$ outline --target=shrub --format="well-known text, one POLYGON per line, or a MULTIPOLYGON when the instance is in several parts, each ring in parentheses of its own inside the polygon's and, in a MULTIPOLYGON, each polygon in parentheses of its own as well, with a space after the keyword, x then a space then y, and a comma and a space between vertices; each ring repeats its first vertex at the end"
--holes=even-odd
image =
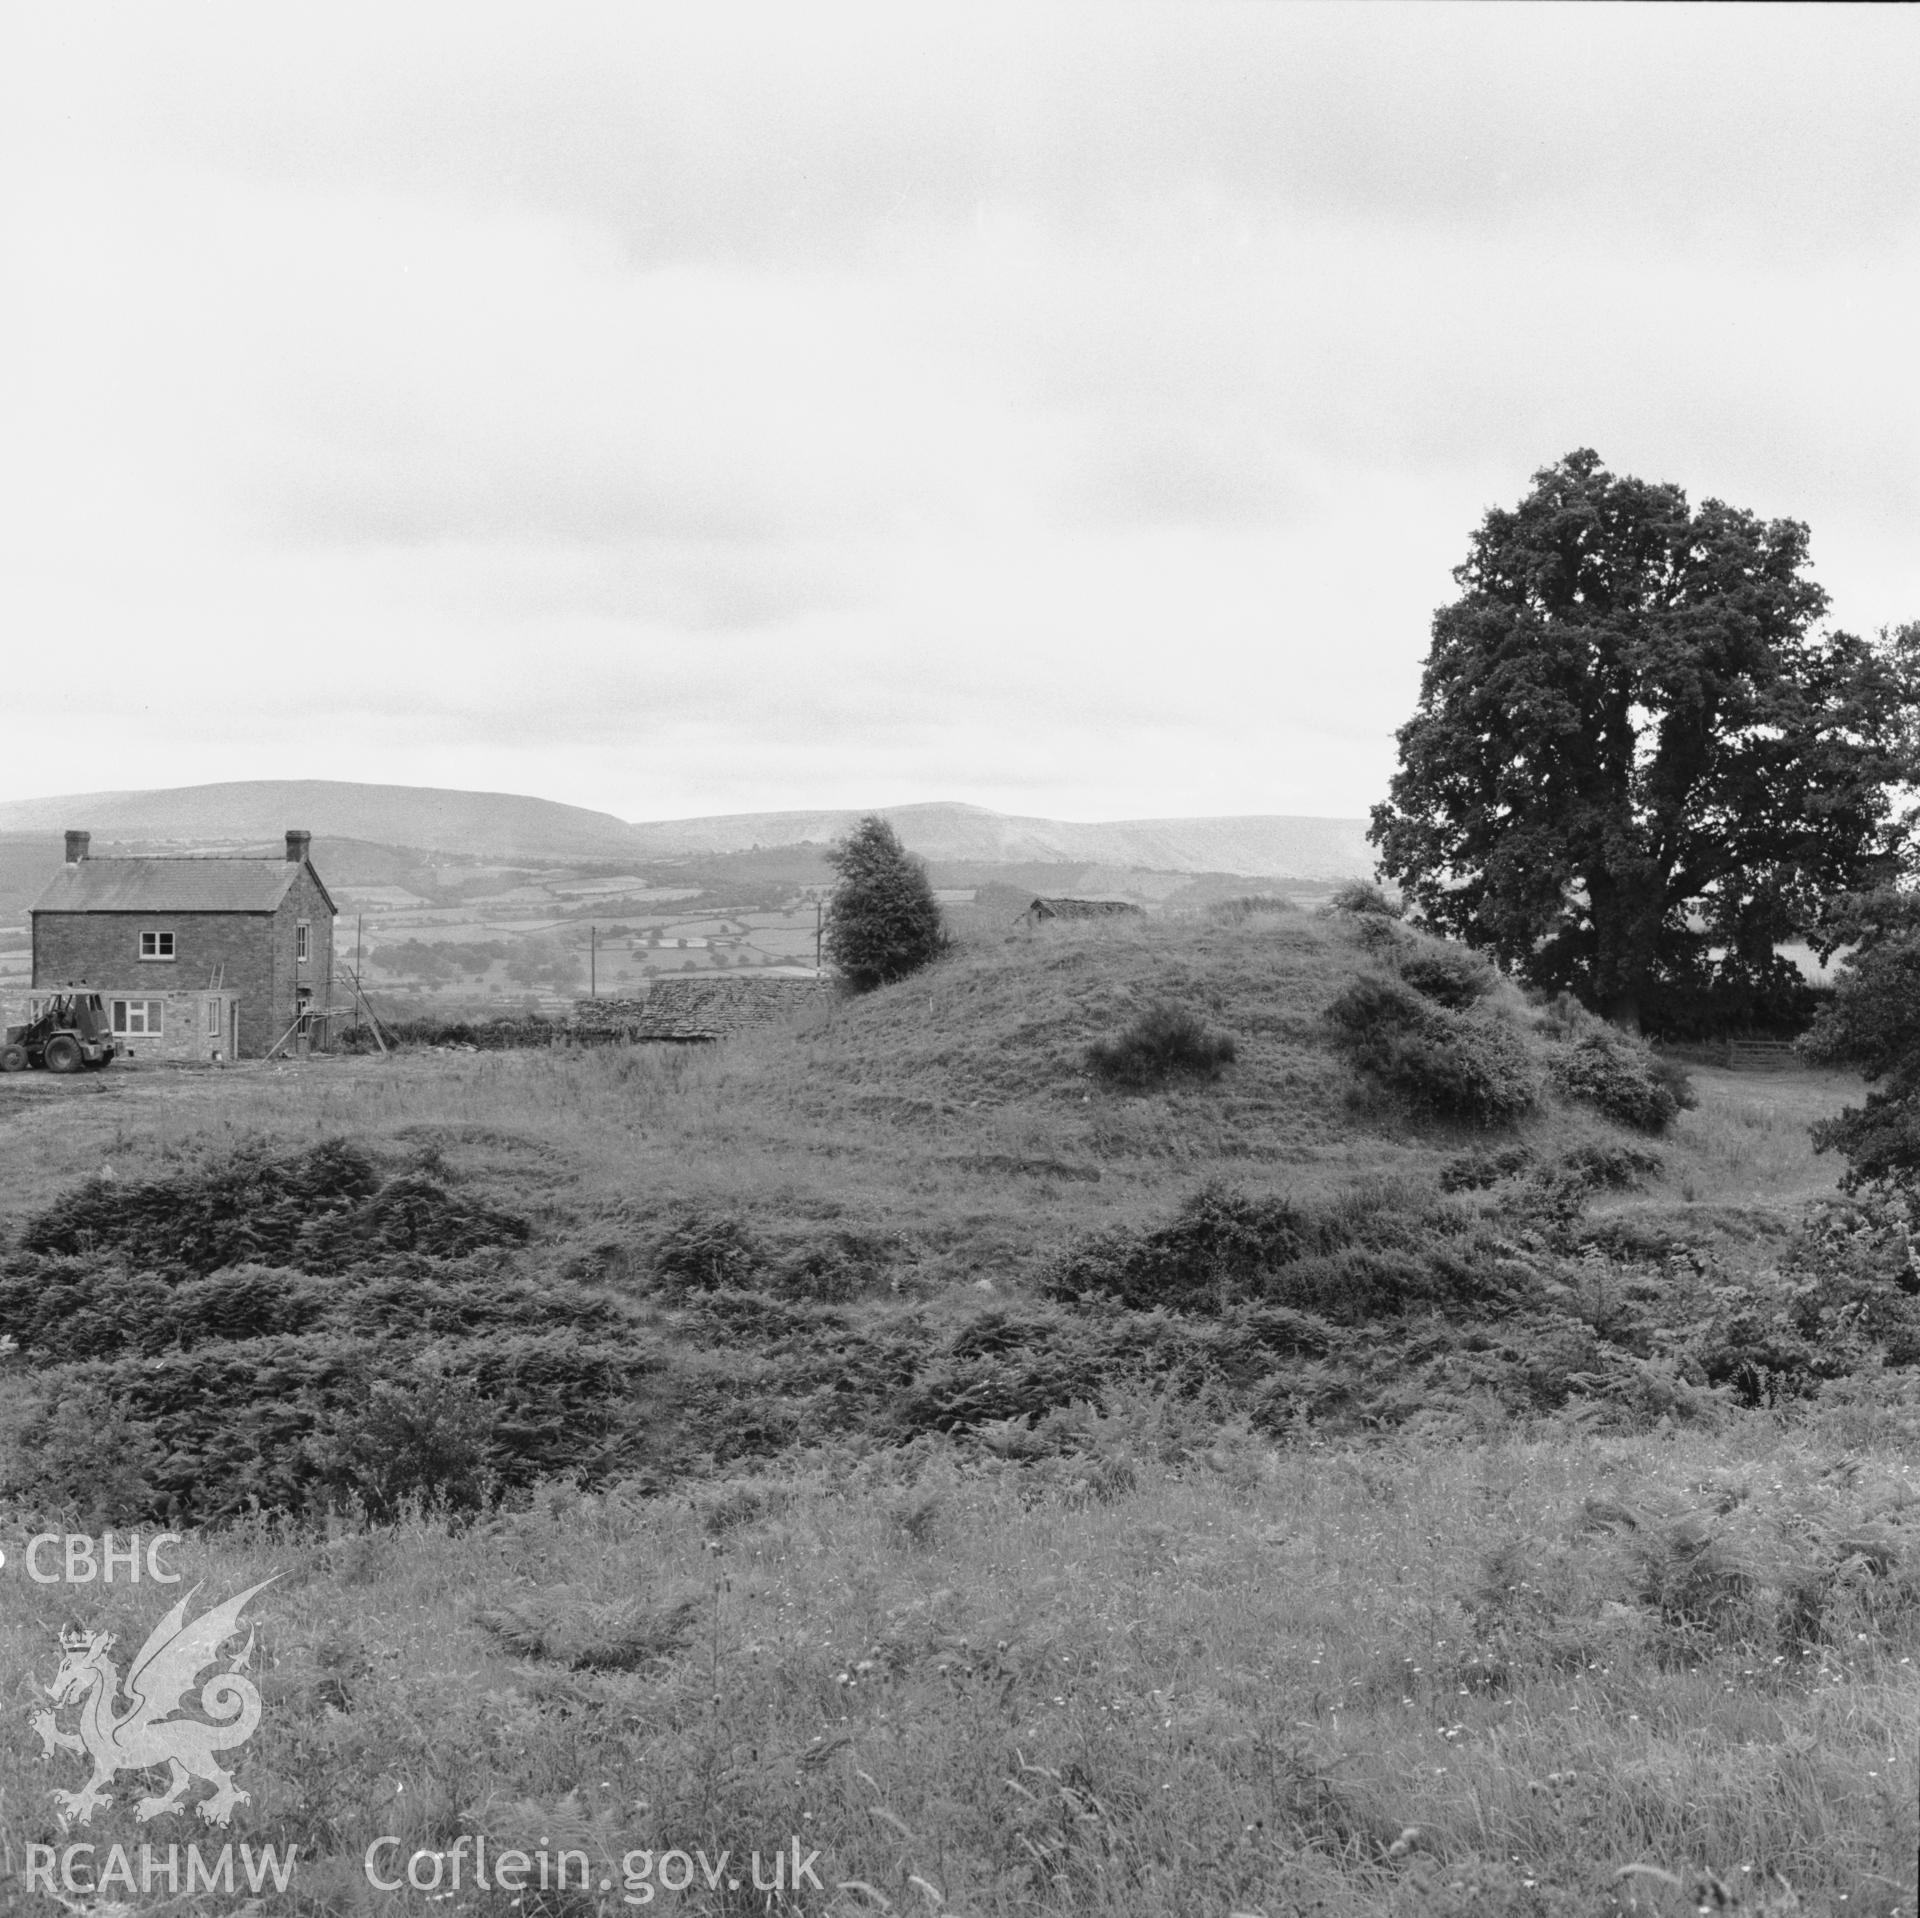
POLYGON ((1149 1007, 1113 1040, 1095 1042, 1087 1050, 1087 1064, 1097 1077, 1110 1084, 1138 1091, 1163 1086, 1178 1077, 1218 1078, 1224 1065, 1233 1061, 1236 1047, 1231 1036, 1210 1032, 1193 1013, 1163 1002, 1149 1007))
POLYGON ((531 1234, 526 1220, 451 1191, 423 1171, 384 1180, 364 1150, 337 1138, 300 1153, 277 1156, 264 1147, 247 1147, 198 1172, 126 1188, 95 1178, 29 1223, 20 1244, 31 1255, 75 1258, 112 1250, 136 1267, 164 1274, 207 1274, 251 1262, 333 1273, 383 1253, 414 1251, 455 1258, 484 1247, 523 1244, 531 1234))
POLYGON ((1490 1189, 1504 1179, 1515 1177, 1533 1166, 1533 1154, 1529 1148, 1516 1145, 1493 1152, 1471 1152, 1457 1155, 1442 1166, 1439 1176, 1440 1189, 1446 1193, 1490 1189))
POLYGON ((490 1502, 496 1481, 488 1463, 500 1409, 480 1396, 469 1381, 425 1368, 407 1380, 376 1379, 365 1399, 336 1414, 329 1426, 308 1441, 307 1449, 325 1487, 357 1504, 376 1522, 392 1522, 410 1502, 429 1512, 475 1513, 490 1502))
POLYGON ((1856 1068, 1870 1084, 1865 1103, 1814 1123, 1811 1134, 1817 1152, 1837 1151, 1848 1161, 1842 1184, 1847 1191, 1875 1188, 1912 1191, 1920 1187, 1920 898, 1909 892, 1888 891, 1834 902, 1823 930, 1830 941, 1845 939, 1853 948, 1842 966, 1836 988, 1799 1048, 1812 1063, 1856 1068))
POLYGON ((21 1446, 10 1473, 9 1491, 24 1495, 45 1513, 61 1512, 85 1525, 118 1523, 149 1512, 156 1496, 153 1480, 162 1452, 152 1432, 99 1384, 91 1382, 59 1396, 21 1446))
POLYGON ((688 1212, 664 1234, 654 1253, 654 1273, 668 1293, 746 1288, 768 1265, 768 1257, 742 1220, 731 1215, 707 1213, 696 1209, 688 1212))
POLYGON ((772 1274, 772 1289, 783 1299, 842 1304, 877 1286, 885 1276, 890 1248, 887 1242, 868 1234, 841 1230, 806 1238, 778 1259, 772 1274))
POLYGON ((1254 1302, 1339 1323, 1362 1323, 1415 1306, 1502 1306, 1531 1288, 1532 1275, 1503 1260, 1475 1221, 1462 1210, 1425 1200, 1396 1204, 1382 1194, 1364 1190, 1312 1206, 1276 1196, 1255 1197, 1216 1182, 1199 1188, 1163 1225, 1118 1228, 1086 1237, 1053 1261, 1041 1280, 1044 1295, 1067 1303, 1105 1298, 1129 1309, 1219 1313, 1254 1302))
POLYGON ((1460 1014, 1428 1001, 1401 980, 1374 974, 1356 978, 1333 1000, 1326 1013, 1337 1043, 1356 1066, 1401 1095, 1416 1108, 1441 1117, 1467 1120, 1484 1126, 1509 1123, 1530 1111, 1538 1096, 1534 1066, 1524 1041, 1505 1018, 1495 1012, 1460 1014))
POLYGON ((459 1336, 500 1329, 539 1330, 565 1325, 593 1337, 618 1328, 631 1313, 617 1301, 572 1282, 442 1265, 412 1255, 327 1278, 253 1264, 171 1282, 163 1276, 74 1261, 22 1262, 28 1269, 0 1277, 0 1329, 38 1364, 146 1355, 327 1329, 359 1336, 459 1336))
POLYGON ((1391 898, 1376 884, 1368 881, 1354 880, 1342 885, 1333 895, 1329 903, 1329 910, 1363 917, 1372 916, 1399 920, 1405 909, 1401 903, 1391 898))
POLYGON ((1294 900, 1282 895, 1270 894, 1253 894, 1217 902, 1208 908, 1208 917, 1218 923, 1239 924, 1256 915, 1265 914, 1298 914, 1299 908, 1294 900))
MULTIPOLYGON (((380 1031, 389 1047, 425 1046, 488 1050, 509 1050, 551 1046, 565 1031, 563 1023, 537 1015, 470 1021, 448 1021, 431 1019, 381 1020, 380 1031)), ((358 1022, 341 1029, 334 1042, 337 1050, 348 1053, 373 1053, 381 1048, 370 1026, 358 1022)))
POLYGON ((1597 1026, 1557 1051, 1550 1068, 1554 1082, 1563 1093, 1592 1106, 1614 1121, 1653 1135, 1664 1131, 1678 1113, 1696 1103, 1687 1074, 1675 1061, 1657 1059, 1645 1042, 1611 1028, 1597 1026))
POLYGON ((938 957, 949 943, 924 865, 907 855, 888 821, 870 814, 825 855, 840 877, 831 899, 825 937, 826 953, 854 990, 870 990, 908 976, 938 957))
POLYGON ((1493 993, 1499 977, 1487 959, 1456 944, 1424 939, 1399 953, 1395 965, 1400 977, 1424 997, 1450 1010, 1465 1011, 1493 993))

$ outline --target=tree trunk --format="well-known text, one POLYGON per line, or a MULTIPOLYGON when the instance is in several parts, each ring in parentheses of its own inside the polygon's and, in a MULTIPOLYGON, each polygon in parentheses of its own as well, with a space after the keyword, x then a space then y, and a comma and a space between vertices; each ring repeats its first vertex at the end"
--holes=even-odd
POLYGON ((1587 885, 1595 939, 1592 985, 1596 1002, 1610 1022, 1638 1036, 1641 1031, 1641 1008, 1646 988, 1651 983, 1665 898, 1661 875, 1645 861, 1634 866, 1591 876, 1587 885))

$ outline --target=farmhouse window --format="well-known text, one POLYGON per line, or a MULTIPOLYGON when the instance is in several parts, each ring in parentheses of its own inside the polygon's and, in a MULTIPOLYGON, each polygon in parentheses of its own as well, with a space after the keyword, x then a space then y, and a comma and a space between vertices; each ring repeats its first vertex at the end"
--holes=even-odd
POLYGON ((111 1002, 111 1022, 113 1034, 120 1037, 157 1036, 163 1032, 163 1001, 158 999, 116 999, 111 1002))
POLYGON ((176 957, 174 932, 167 930, 146 930, 139 933, 139 957, 143 960, 158 960, 171 961, 176 957))
POLYGON ((310 922, 303 920, 296 922, 295 963, 305 963, 309 957, 310 922))

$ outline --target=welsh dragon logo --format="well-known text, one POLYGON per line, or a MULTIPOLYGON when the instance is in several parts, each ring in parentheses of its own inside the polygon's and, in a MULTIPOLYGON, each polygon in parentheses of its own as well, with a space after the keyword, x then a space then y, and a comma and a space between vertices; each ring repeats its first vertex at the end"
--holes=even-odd
POLYGON ((46 1694, 54 1709, 34 1712, 29 1719, 48 1756, 64 1750, 91 1757, 94 1773, 78 1791, 54 1790, 62 1826, 89 1823, 95 1809, 113 1802, 103 1789, 119 1772, 171 1768, 166 1792, 141 1798, 136 1809, 141 1822, 178 1810, 194 1777, 216 1788, 196 1808, 206 1823, 226 1826, 235 1805, 249 1801, 213 1754, 242 1744, 258 1726, 262 1701, 255 1685, 241 1674, 254 1647, 251 1628, 246 1646, 200 1689, 197 1702, 214 1724, 174 1715, 199 1672, 217 1661, 221 1648, 238 1634, 240 1613, 249 1600, 275 1580, 267 1579, 187 1624, 185 1615, 198 1586, 174 1605, 142 1645, 123 1682, 108 1654, 115 1642, 113 1635, 68 1630, 61 1633, 62 1662, 46 1694), (69 1702, 79 1705, 79 1732, 61 1730, 55 1714, 69 1702), (128 1705, 118 1702, 123 1687, 128 1705))

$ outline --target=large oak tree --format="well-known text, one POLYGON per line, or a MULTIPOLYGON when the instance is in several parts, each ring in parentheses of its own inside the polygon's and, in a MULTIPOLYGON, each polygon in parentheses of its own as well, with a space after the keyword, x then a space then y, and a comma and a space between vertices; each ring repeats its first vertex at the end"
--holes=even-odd
POLYGON ((1828 599, 1808 574, 1808 528, 1708 500, 1692 509, 1680 488, 1614 475, 1584 448, 1539 473, 1517 511, 1490 510, 1455 576, 1463 596, 1436 612, 1417 712, 1399 731, 1400 767, 1369 829, 1383 868, 1432 925, 1492 954, 1532 984, 1566 990, 1630 1027, 1705 1000, 1735 1021, 1777 996, 1793 973, 1775 949, 1813 926, 1822 899, 1884 880, 1896 862, 1900 832, 1889 787, 1909 775, 1920 662, 1920 626, 1870 642, 1822 626, 1828 599))

